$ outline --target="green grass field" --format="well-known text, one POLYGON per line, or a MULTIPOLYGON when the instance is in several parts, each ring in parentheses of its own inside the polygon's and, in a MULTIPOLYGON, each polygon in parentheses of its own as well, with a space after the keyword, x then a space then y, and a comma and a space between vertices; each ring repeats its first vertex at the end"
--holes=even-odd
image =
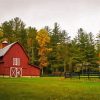
POLYGON ((0 100, 100 100, 100 80, 98 79, 89 79, 91 80, 85 79, 69 79, 65 79, 62 77, 42 77, 38 78, 0 78, 0 100))

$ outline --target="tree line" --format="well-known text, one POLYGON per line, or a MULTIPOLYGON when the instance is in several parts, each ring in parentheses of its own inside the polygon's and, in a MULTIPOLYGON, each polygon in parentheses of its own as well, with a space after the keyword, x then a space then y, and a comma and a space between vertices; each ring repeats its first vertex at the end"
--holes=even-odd
POLYGON ((92 32, 88 33, 83 29, 82 28, 78 29, 76 36, 72 39, 66 31, 61 29, 59 24, 58 23, 54 23, 54 26, 52 30, 49 26, 46 26, 42 29, 38 30, 34 27, 30 27, 32 26, 26 28, 26 27, 25 23, 19 18, 17 17, 7 21, 1 23, 0 28, 0 42, 6 40, 10 43, 17 41, 24 47, 27 52, 30 59, 30 63, 39 66, 42 70, 46 74, 69 72, 75 72, 82 71, 80 72, 88 71, 89 69, 92 71, 99 71, 100 49, 100 34, 99 32, 96 37, 95 39, 92 32))

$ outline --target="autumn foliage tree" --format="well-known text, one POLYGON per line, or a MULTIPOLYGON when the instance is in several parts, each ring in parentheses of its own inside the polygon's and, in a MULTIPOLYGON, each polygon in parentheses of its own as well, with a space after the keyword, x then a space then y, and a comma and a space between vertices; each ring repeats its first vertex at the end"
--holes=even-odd
POLYGON ((41 69, 41 73, 43 76, 43 67, 46 67, 48 65, 48 61, 47 56, 48 52, 52 50, 51 49, 47 47, 50 42, 50 38, 48 32, 44 29, 40 29, 42 30, 38 31, 36 38, 36 39, 38 42, 39 46, 38 55, 40 56, 39 60, 40 64, 39 65, 41 69))

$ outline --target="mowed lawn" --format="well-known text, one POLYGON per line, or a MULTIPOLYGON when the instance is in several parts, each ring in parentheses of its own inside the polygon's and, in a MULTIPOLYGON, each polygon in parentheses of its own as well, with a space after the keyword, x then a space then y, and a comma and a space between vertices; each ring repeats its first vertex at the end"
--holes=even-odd
POLYGON ((89 79, 91 80, 85 79, 65 79, 62 77, 41 77, 39 78, 0 78, 0 100, 100 100, 100 80, 98 79, 89 79))

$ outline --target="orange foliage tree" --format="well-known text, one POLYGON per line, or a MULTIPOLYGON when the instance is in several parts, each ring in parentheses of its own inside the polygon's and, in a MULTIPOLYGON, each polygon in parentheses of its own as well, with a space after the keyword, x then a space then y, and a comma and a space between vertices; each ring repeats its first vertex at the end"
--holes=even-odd
POLYGON ((38 40, 39 48, 38 55, 41 57, 39 59, 40 65, 39 65, 41 69, 41 73, 43 76, 43 67, 46 67, 48 64, 47 53, 51 51, 51 48, 48 48, 47 46, 50 42, 50 37, 48 33, 45 29, 40 29, 42 30, 38 31, 36 38, 37 42, 38 40))

